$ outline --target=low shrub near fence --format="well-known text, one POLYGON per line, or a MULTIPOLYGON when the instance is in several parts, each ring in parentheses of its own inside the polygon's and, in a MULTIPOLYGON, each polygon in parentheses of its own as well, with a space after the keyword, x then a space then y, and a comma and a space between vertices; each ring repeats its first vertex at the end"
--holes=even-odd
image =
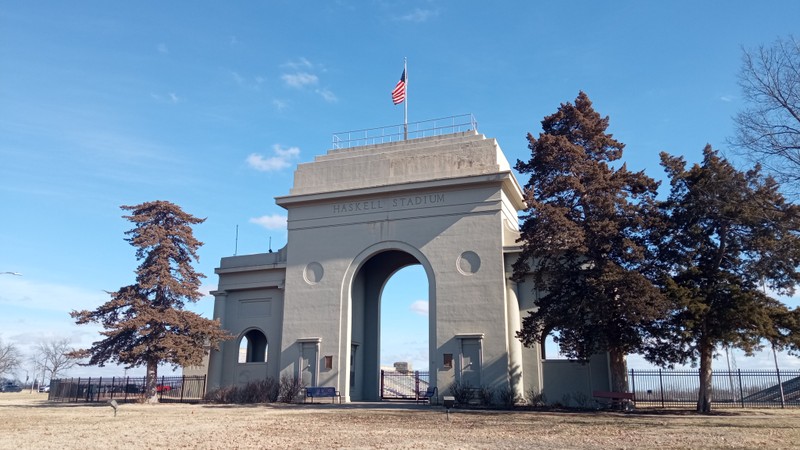
MULTIPOLYGON (((113 400, 120 402, 139 401, 143 399, 145 394, 145 377, 91 377, 83 378, 79 377, 51 380, 48 400, 58 402, 103 402, 113 400)), ((206 385, 206 376, 179 376, 171 377, 161 376, 157 383, 157 394, 161 402, 183 402, 190 403, 202 401, 205 395, 206 385)))
POLYGON ((276 402, 289 403, 297 402, 304 387, 298 378, 284 375, 278 382, 272 378, 268 378, 264 380, 251 381, 243 385, 236 385, 220 387, 209 392, 205 395, 205 400, 212 403, 235 404, 272 403, 276 402))

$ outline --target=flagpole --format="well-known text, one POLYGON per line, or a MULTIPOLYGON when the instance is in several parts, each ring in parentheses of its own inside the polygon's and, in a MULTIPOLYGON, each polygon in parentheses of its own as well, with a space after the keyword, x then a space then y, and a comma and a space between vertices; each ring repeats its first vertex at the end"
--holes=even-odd
POLYGON ((404 71, 406 80, 405 81, 405 90, 404 113, 404 140, 407 140, 408 136, 408 85, 409 79, 407 69, 407 60, 404 56, 404 71))

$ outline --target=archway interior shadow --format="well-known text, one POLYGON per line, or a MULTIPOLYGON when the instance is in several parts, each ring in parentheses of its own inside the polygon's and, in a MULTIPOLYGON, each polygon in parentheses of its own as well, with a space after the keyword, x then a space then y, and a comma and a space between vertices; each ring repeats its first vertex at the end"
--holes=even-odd
MULTIPOLYGON (((350 380, 350 398, 355 401, 381 401, 380 385, 381 327, 381 297, 386 284, 395 273, 408 266, 421 264, 415 257, 403 251, 395 250, 387 250, 374 255, 363 264, 354 279, 352 290, 352 334, 350 380)), ((429 321, 427 333, 431 335, 429 321)))

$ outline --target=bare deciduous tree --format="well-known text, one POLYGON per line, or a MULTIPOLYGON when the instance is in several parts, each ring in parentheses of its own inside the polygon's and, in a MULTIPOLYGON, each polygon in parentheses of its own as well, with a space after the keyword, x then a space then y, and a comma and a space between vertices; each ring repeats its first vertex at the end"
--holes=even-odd
POLYGON ((39 343, 36 348, 36 360, 50 380, 55 379, 65 371, 73 367, 77 364, 78 360, 69 354, 75 351, 67 337, 62 339, 45 341, 39 343))
POLYGON ((749 105, 734 118, 737 127, 737 134, 730 140, 739 154, 760 165, 779 180, 787 190, 795 194, 800 193, 800 41, 790 36, 776 40, 771 46, 760 46, 757 50, 744 50, 742 68, 739 81, 743 97, 749 105))
POLYGON ((0 375, 9 374, 17 368, 19 367, 21 359, 20 353, 13 343, 4 344, 0 339, 0 375))

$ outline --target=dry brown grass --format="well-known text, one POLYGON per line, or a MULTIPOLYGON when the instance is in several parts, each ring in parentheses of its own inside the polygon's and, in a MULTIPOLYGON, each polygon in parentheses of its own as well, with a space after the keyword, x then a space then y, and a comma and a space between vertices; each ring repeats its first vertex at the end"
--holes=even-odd
POLYGON ((800 410, 738 410, 707 416, 676 412, 671 413, 543 412, 453 411, 448 418, 441 408, 394 404, 360 405, 268 405, 246 406, 168 404, 157 405, 122 404, 115 418, 109 405, 51 404, 45 401, 46 394, 0 393, 0 448, 73 449, 114 448, 385 448, 474 448, 495 449, 520 448, 798 448, 800 441, 800 410))

